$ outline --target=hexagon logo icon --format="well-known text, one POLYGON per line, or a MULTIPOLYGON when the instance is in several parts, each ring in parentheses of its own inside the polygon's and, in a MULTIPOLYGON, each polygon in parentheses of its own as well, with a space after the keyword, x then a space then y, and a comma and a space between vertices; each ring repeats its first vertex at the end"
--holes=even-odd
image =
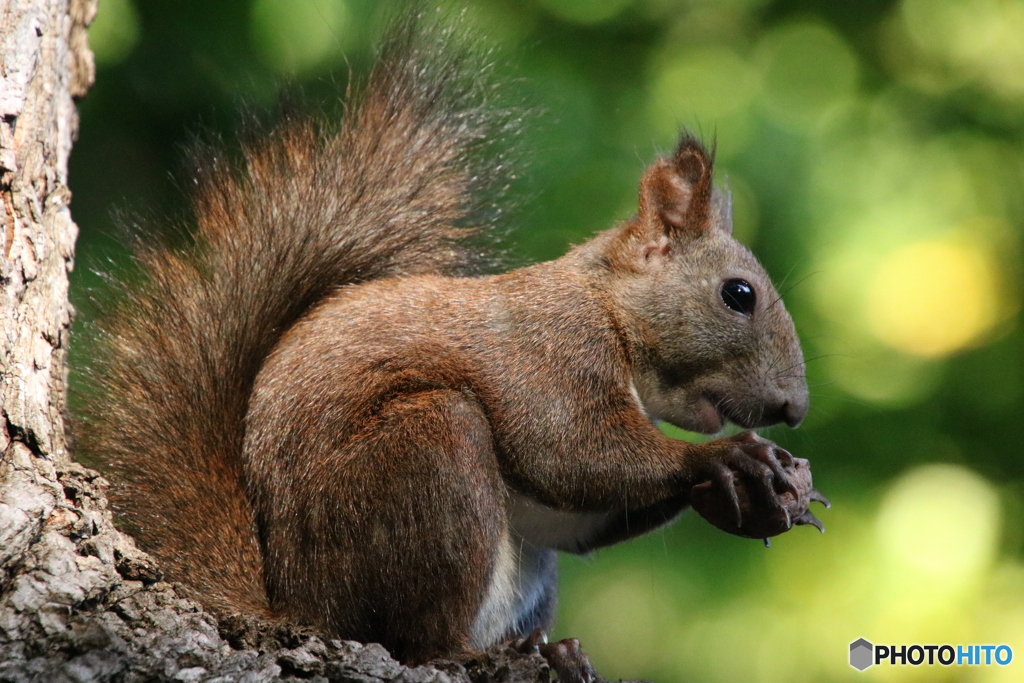
POLYGON ((850 665, 860 671, 864 671, 869 667, 873 665, 873 645, 863 637, 850 644, 850 648, 849 661, 850 665))

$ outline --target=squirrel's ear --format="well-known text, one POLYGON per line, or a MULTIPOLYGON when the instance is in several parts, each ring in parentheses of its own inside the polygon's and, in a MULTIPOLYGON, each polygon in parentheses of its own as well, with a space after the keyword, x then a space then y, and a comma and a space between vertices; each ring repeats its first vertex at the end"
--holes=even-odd
POLYGON ((712 194, 710 218, 712 225, 725 232, 731 236, 733 230, 732 203, 731 193, 726 189, 715 189, 712 194))
POLYGON ((709 153, 695 137, 684 134, 673 156, 657 160, 645 173, 641 182, 639 216, 640 223, 648 228, 660 228, 669 238, 684 233, 699 234, 709 229, 712 216, 712 197, 713 153, 709 153))

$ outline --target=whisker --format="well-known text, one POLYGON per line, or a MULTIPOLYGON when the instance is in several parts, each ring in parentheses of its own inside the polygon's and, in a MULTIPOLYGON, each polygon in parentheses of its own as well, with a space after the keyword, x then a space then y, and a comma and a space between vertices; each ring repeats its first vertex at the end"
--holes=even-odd
POLYGON ((811 277, 822 273, 825 271, 813 271, 794 283, 784 292, 779 293, 778 297, 766 308, 769 309, 780 302, 784 296, 791 292, 794 288, 809 279, 811 277))
MULTIPOLYGON (((802 361, 780 370, 777 372, 783 373, 791 369, 803 365, 804 367, 808 363, 813 361, 831 357, 842 357, 846 354, 823 354, 802 361)), ((777 374, 772 376, 773 379, 780 379, 782 378, 781 374, 777 374)), ((774 365, 774 364, 765 371, 770 372, 774 365)))
POLYGON ((783 278, 776 287, 777 291, 781 289, 785 286, 786 282, 799 264, 799 262, 792 264, 789 270, 783 278))
POLYGON ((838 394, 811 394, 811 396, 821 399, 834 400, 839 400, 859 406, 869 408, 875 406, 876 404, 860 399, 846 395, 838 394))

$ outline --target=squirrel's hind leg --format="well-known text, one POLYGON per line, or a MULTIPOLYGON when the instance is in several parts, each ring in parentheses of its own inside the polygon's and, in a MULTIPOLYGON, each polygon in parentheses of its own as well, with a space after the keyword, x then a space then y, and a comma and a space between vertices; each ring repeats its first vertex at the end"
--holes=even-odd
POLYGON ((350 439, 323 472, 310 473, 304 488, 306 510, 299 516, 318 527, 310 531, 321 536, 315 556, 308 558, 317 564, 304 579, 280 582, 292 595, 276 595, 298 607, 304 620, 317 622, 343 638, 382 643, 398 660, 415 665, 435 658, 461 655, 473 649, 473 625, 488 593, 501 539, 507 536, 503 485, 493 450, 493 437, 481 408, 458 391, 439 389, 399 395, 382 404, 358 435, 350 439))

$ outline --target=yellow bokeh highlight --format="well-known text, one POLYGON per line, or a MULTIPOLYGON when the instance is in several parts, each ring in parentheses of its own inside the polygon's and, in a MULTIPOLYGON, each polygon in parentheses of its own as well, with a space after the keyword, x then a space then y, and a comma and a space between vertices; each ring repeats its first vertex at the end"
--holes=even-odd
POLYGON ((1002 97, 1020 99, 1024 95, 1024 0, 904 0, 900 12, 904 28, 918 49, 947 67, 949 86, 954 86, 963 80, 976 81, 1002 97))
POLYGON ((999 314, 999 290, 996 277, 997 265, 986 251, 972 244, 949 241, 928 241, 912 244, 889 255, 882 262, 869 286, 868 299, 868 319, 872 331, 880 340, 898 350, 922 357, 943 357, 975 344, 995 327, 999 314))
MULTIPOLYGON (((829 530, 824 536, 802 526, 773 540, 772 548, 745 560, 751 565, 722 600, 714 581, 645 557, 606 573, 592 566, 593 575, 563 603, 563 633, 579 637, 597 659, 597 666, 607 676, 647 677, 664 682, 695 680, 726 683, 742 680, 785 683, 879 679, 892 681, 953 680, 964 671, 941 667, 879 667, 861 674, 846 662, 849 643, 863 636, 876 643, 1008 643, 1018 657, 1024 645, 1024 609, 1024 566, 1018 560, 998 558, 1004 510, 999 494, 991 482, 966 467, 933 463, 908 470, 875 495, 858 499, 839 493, 833 496, 833 509, 817 511, 829 530)), ((1006 672, 1020 672, 1016 660, 1012 666, 973 671, 971 680, 1016 680, 1006 672)), ((940 439, 928 447, 941 458, 959 458, 955 444, 940 439)), ((702 552, 700 541, 694 541, 693 553, 702 552)))
POLYGON ((1014 661, 1007 667, 989 667, 977 677, 977 682, 1006 683, 1019 681, 1021 677, 1021 655, 1024 651, 1024 566, 1007 560, 995 567, 980 599, 979 613, 976 620, 979 625, 978 638, 979 642, 1009 644, 1014 648, 1014 661))
POLYGON ((998 495, 990 483, 972 471, 956 465, 937 464, 915 468, 893 483, 882 500, 876 520, 876 530, 897 594, 905 598, 910 594, 918 603, 929 598, 947 600, 977 585, 979 579, 990 568, 995 556, 1001 523, 1001 511, 998 495))
POLYGON ((1018 167, 1006 148, 974 135, 961 134, 922 138, 893 123, 900 115, 897 102, 883 97, 865 111, 865 118, 816 141, 812 165, 810 201, 815 225, 808 237, 815 260, 805 271, 812 275, 793 292, 812 301, 826 342, 822 349, 821 377, 852 397, 882 407, 906 407, 927 400, 941 385, 946 359, 957 352, 984 344, 1010 329, 1018 307, 1019 233, 1012 218, 1019 195, 1018 167))
MULTIPOLYGON (((872 589, 873 609, 867 632, 874 643, 952 643, 989 642, 987 638, 1006 636, 982 632, 979 617, 988 609, 981 597, 991 590, 1002 520, 1000 498, 991 483, 970 470, 956 465, 937 464, 914 468, 890 484, 882 499, 874 523, 879 564, 872 589)), ((886 667, 881 675, 888 680, 933 680, 936 674, 950 673, 922 666, 918 672, 886 667)), ((1002 608, 994 618, 1005 618, 1002 608)))
POLYGON ((866 293, 879 261, 878 254, 899 247, 889 244, 893 234, 908 230, 909 215, 903 211, 896 214, 901 220, 887 214, 893 208, 887 207, 885 211, 843 232, 848 241, 843 244, 823 242, 822 249, 824 253, 814 265, 807 286, 813 296, 813 301, 831 340, 826 355, 819 360, 824 377, 858 400, 881 406, 896 408, 909 406, 924 400, 935 390, 940 374, 931 360, 901 352, 882 342, 872 333, 866 319, 868 306, 866 293))

